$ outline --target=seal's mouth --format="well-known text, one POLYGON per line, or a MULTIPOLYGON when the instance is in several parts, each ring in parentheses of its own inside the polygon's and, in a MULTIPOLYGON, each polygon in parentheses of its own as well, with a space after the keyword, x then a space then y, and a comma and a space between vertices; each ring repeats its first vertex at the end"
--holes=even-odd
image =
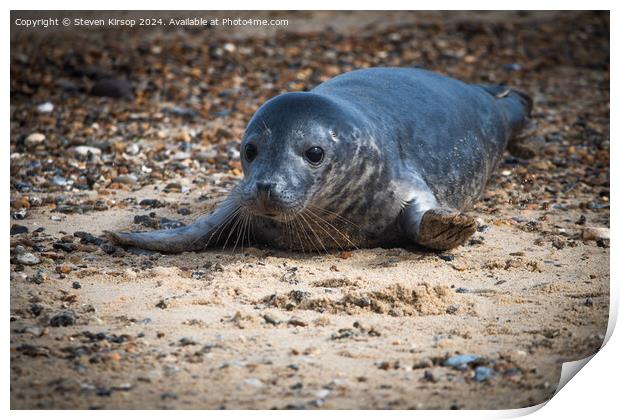
POLYGON ((279 202, 271 200, 266 202, 259 200, 252 200, 245 203, 245 206, 248 211, 255 216, 261 217, 273 220, 278 222, 285 223, 289 222, 296 218, 298 214, 303 210, 296 206, 292 207, 279 202))

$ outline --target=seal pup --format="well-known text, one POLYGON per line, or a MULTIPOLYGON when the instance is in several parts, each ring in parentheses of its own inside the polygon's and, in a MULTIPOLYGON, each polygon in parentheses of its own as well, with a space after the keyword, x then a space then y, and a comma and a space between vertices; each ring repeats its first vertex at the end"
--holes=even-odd
POLYGON ((106 232, 113 243, 170 253, 204 249, 209 246, 233 245, 250 243, 301 251, 317 251, 363 247, 394 247, 415 243, 434 250, 446 250, 463 244, 477 229, 476 221, 464 212, 480 194, 509 143, 519 139, 529 121, 532 102, 527 94, 500 86, 469 84, 432 72, 416 68, 371 68, 345 73, 323 83, 308 92, 285 93, 269 100, 256 111, 245 130, 240 148, 244 178, 215 210, 186 227, 142 233, 106 232))

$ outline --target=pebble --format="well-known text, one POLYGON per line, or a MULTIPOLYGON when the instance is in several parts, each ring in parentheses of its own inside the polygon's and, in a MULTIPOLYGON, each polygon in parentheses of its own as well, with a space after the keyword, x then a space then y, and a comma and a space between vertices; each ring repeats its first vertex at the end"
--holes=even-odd
POLYGON ((244 383, 251 386, 258 388, 263 386, 263 382, 256 378, 249 378, 244 380, 244 383))
POLYGON ((433 372, 429 370, 425 370, 424 373, 422 380, 430 382, 435 383, 439 381, 439 379, 433 372))
POLYGON ((24 265, 35 265, 40 263, 42 261, 35 255, 31 253, 25 252, 24 253, 18 254, 16 257, 17 262, 24 265))
POLYGON ((72 271, 72 267, 68 265, 59 265, 55 267, 55 271, 60 274, 68 274, 72 271))
POLYGON ((163 191, 166 192, 182 192, 183 188, 183 187, 180 183, 174 182, 166 185, 163 191))
POLYGON ((109 244, 105 243, 101 245, 101 249, 107 254, 110 255, 115 254, 118 248, 116 246, 109 244))
POLYGON ((44 102, 46 103, 39 104, 37 107, 37 111, 40 113, 51 113, 54 109, 54 105, 50 102, 44 102))
POLYGON ((56 242, 53 244, 53 248, 56 249, 61 250, 65 252, 70 253, 76 250, 77 246, 76 245, 72 243, 62 242, 56 242))
POLYGON ((455 368, 460 370, 464 368, 469 364, 474 362, 480 359, 480 356, 474 355, 456 355, 447 359, 443 362, 443 366, 455 368))
POLYGON ((132 143, 128 145, 127 145, 125 149, 125 153, 126 153, 133 156, 138 154, 140 150, 140 148, 136 143, 132 143))
POLYGON ((162 109, 165 113, 169 113, 175 116, 181 117, 190 120, 194 119, 197 115, 196 112, 191 109, 174 106, 175 107, 167 108, 162 109))
POLYGON ((168 307, 168 305, 169 299, 161 299, 155 306, 158 308, 163 309, 167 309, 168 307))
POLYGON ((163 207, 164 203, 156 199, 144 199, 139 202, 140 207, 141 206, 151 208, 156 208, 163 207))
POLYGON ((26 333, 30 334, 36 337, 39 337, 45 334, 45 330, 44 328, 31 326, 32 327, 28 327, 24 328, 23 332, 26 333))
POLYGON ((28 227, 16 224, 14 224, 11 226, 10 233, 11 236, 16 235, 27 233, 28 233, 29 230, 28 227))
POLYGON ((490 368, 483 366, 479 366, 475 368, 474 379, 476 382, 480 382, 485 381, 491 378, 495 375, 495 372, 490 368))
POLYGON ((47 271, 42 269, 38 269, 29 279, 34 283, 37 284, 41 284, 49 278, 47 271))
POLYGON ((70 182, 70 181, 63 177, 59 175, 55 175, 52 179, 52 183, 59 186, 64 186, 69 184, 70 182))
POLYGON ((116 177, 112 179, 112 182, 116 183, 132 185, 137 183, 138 182, 138 178, 136 175, 132 174, 124 174, 126 175, 121 175, 116 177))
POLYGON ((87 157, 90 155, 99 157, 102 153, 101 149, 94 147, 82 145, 83 146, 79 146, 75 147, 74 151, 77 157, 87 157))
POLYGON ((129 81, 121 79, 102 79, 94 84, 90 92, 92 96, 106 97, 119 99, 124 98, 133 98, 132 84, 129 81))
POLYGON ((31 134, 25 139, 25 142, 26 146, 33 147, 44 142, 46 138, 45 134, 40 133, 36 132, 31 134))
POLYGON ((37 317, 41 314, 43 310, 43 306, 38 303, 32 303, 29 309, 33 316, 37 317))
POLYGON ((74 325, 76 321, 76 317, 74 312, 70 310, 66 310, 60 312, 52 317, 49 321, 49 325, 53 327, 63 327, 67 326, 74 325))
POLYGON ((27 209, 25 208, 21 208, 21 209, 13 211, 12 214, 12 218, 16 220, 22 220, 26 218, 27 213, 27 209))
POLYGON ((81 289, 81 287, 82 287, 80 283, 76 281, 75 280, 72 284, 72 288, 75 289, 81 289))
POLYGON ((606 239, 610 239, 610 229, 602 227, 585 227, 582 233, 582 237, 584 241, 595 240, 595 241, 601 239, 605 240, 606 239))
POLYGON ((158 220, 153 218, 148 215, 137 215, 135 216, 134 217, 134 224, 139 224, 148 228, 151 228, 156 229, 160 227, 158 220))
POLYGON ((279 320, 272 315, 270 314, 263 314, 263 319, 264 319, 266 323, 273 325, 277 325, 281 323, 282 321, 279 320))
POLYGON ((289 325, 301 327, 305 327, 308 325, 307 322, 304 321, 298 318, 294 317, 295 318, 291 318, 288 322, 289 325))
POLYGON ((159 225, 161 229, 165 229, 166 230, 170 229, 174 229, 185 226, 186 225, 182 222, 170 219, 163 217, 160 220, 159 225))
POLYGON ((413 365, 413 369, 422 369, 429 368, 433 366, 433 361, 429 358, 425 358, 417 362, 413 365))

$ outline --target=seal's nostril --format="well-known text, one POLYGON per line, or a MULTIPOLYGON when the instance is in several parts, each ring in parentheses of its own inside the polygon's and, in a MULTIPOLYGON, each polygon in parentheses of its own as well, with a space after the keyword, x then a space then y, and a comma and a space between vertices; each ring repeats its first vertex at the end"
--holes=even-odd
POLYGON ((273 183, 263 182, 257 182, 256 184, 256 188, 258 193, 268 194, 272 191, 273 187, 273 183))

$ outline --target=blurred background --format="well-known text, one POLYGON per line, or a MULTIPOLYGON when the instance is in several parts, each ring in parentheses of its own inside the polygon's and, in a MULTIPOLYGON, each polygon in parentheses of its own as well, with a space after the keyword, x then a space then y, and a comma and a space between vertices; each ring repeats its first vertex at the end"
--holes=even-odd
POLYGON ((551 160, 537 176, 547 176, 570 165, 586 165, 573 174, 599 188, 600 196, 608 197, 609 45, 609 14, 604 12, 318 12, 176 12, 13 12, 11 35, 11 152, 26 153, 12 159, 11 186, 15 190, 67 187, 90 190, 105 186, 115 188, 114 180, 140 184, 209 169, 239 174, 236 146, 251 115, 265 100, 285 91, 307 90, 336 75, 354 69, 375 66, 420 66, 470 82, 503 83, 529 92, 535 100, 534 116, 539 126, 538 141, 551 160), (69 27, 27 28, 15 26, 15 18, 62 17, 119 18, 154 17, 158 18, 219 17, 286 19, 286 26, 86 28, 69 27), (86 163, 78 168, 67 160, 77 157, 69 149, 76 146, 95 147, 98 159, 89 158, 86 148, 78 158, 86 163))

